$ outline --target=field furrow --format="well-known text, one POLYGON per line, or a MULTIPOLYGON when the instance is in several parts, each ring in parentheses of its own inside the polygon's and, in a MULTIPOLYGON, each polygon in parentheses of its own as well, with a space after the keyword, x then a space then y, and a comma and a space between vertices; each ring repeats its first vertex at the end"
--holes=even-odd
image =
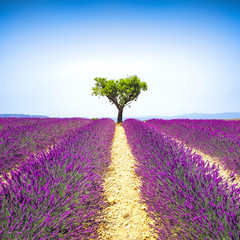
POLYGON ((176 139, 173 140, 177 141, 180 144, 182 144, 186 150, 186 151, 190 151, 189 150, 194 154, 201 156, 201 158, 204 162, 208 164, 212 167, 214 165, 219 169, 218 173, 223 179, 227 181, 229 185, 238 184, 239 187, 240 185, 240 175, 238 174, 234 174, 234 172, 232 170, 226 169, 226 167, 220 162, 218 158, 210 156, 211 155, 206 154, 200 150, 195 148, 188 147, 187 145, 180 141, 176 139))

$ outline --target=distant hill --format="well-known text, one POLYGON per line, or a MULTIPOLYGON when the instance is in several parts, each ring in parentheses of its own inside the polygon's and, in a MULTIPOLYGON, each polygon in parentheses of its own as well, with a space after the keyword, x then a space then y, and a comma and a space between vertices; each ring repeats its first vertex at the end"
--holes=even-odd
POLYGON ((193 119, 240 119, 240 113, 234 112, 228 112, 224 113, 208 114, 192 113, 194 114, 187 114, 175 116, 174 115, 173 119, 180 119, 184 118, 193 119))
POLYGON ((133 118, 141 120, 146 120, 155 118, 162 119, 240 119, 240 113, 236 112, 228 112, 224 113, 208 114, 197 113, 187 114, 172 116, 159 116, 155 115, 139 117, 127 117, 123 119, 132 118, 133 118))
MULTIPOLYGON (((152 115, 136 117, 128 116, 123 118, 123 120, 130 118, 133 118, 141 120, 146 120, 155 118, 162 119, 240 119, 240 113, 236 112, 228 112, 224 113, 209 114, 199 113, 185 114, 173 116, 162 116, 152 115)), ((4 118, 8 117, 27 118, 49 118, 48 116, 42 115, 37 115, 17 114, 0 114, 0 117, 4 118)), ((117 118, 115 117, 111 118, 115 121, 117 121, 117 118)))
POLYGON ((20 114, 0 114, 0 117, 5 118, 9 117, 24 118, 49 118, 48 116, 40 115, 34 115, 20 114))

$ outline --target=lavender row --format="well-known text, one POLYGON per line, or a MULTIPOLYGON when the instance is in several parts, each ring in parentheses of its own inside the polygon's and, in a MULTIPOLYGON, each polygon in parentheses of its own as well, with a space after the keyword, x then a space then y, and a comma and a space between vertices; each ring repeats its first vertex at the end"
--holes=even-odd
POLYGON ((0 130, 4 128, 6 129, 6 128, 10 129, 9 128, 13 127, 26 125, 35 124, 39 122, 39 119, 41 122, 45 121, 49 121, 53 119, 47 118, 42 119, 38 118, 19 118, 11 117, 9 118, 0 118, 0 130))
POLYGON ((3 127, 0 132, 0 173, 10 169, 17 163, 18 163, 25 158, 30 154, 34 152, 40 151, 50 146, 55 144, 69 135, 76 130, 91 122, 93 120, 77 118, 67 119, 19 119, 21 120, 8 118, 6 119, 0 119, 4 123, 3 127))
POLYGON ((154 228, 159 240, 160 239, 240 239, 240 217, 239 200, 240 189, 235 186, 230 186, 218 175, 218 169, 205 164, 200 156, 184 151, 184 148, 168 137, 146 124, 137 120, 129 119, 123 123, 130 146, 137 161, 137 172, 140 176, 142 180, 141 194, 148 207, 148 212, 154 220, 154 228))
POLYGON ((154 119, 147 122, 160 131, 185 143, 190 147, 194 148, 199 149, 206 154, 218 158, 223 165, 228 169, 240 174, 240 121, 213 120, 164 120, 154 119))
POLYGON ((56 146, 48 153, 43 153, 39 156, 30 158, 26 162, 21 165, 18 172, 11 172, 12 177, 10 180, 5 173, 4 175, 6 183, 2 180, 0 194, 0 239, 89 239, 97 237, 97 232, 98 222, 101 216, 101 211, 104 206, 102 180, 101 174, 105 171, 110 161, 110 150, 114 132, 115 126, 114 122, 110 119, 101 119, 93 122, 82 129, 77 131, 71 136, 56 146))

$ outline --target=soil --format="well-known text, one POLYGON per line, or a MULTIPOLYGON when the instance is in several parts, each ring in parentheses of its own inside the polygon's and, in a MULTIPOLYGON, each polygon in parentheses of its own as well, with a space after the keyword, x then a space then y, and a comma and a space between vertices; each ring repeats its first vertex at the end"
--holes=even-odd
MULTIPOLYGON (((225 169, 225 166, 220 162, 218 158, 210 156, 210 155, 204 153, 200 150, 189 146, 183 143, 183 145, 185 148, 191 150, 191 152, 201 156, 204 162, 211 164, 209 165, 211 166, 215 164, 219 169, 219 174, 226 182, 227 180, 229 185, 238 184, 238 187, 240 187, 240 175, 236 174, 235 175, 235 180, 233 181, 230 180, 230 176, 233 171, 229 170, 230 169, 225 169)), ((173 138, 173 140, 174 140, 179 143, 182 143, 182 142, 178 140, 173 138)))
POLYGON ((100 238, 105 240, 127 240, 125 239, 142 240, 147 239, 151 240, 155 239, 149 224, 153 224, 152 219, 147 215, 145 203, 141 203, 140 192, 139 186, 142 184, 135 172, 135 161, 127 142, 125 132, 122 126, 118 125, 116 127, 111 153, 112 154, 111 163, 105 177, 104 187, 106 194, 106 200, 108 204, 104 211, 104 221, 100 224, 99 233, 100 238))
MULTIPOLYGON (((53 145, 52 145, 46 148, 32 153, 28 156, 26 156, 19 162, 15 164, 9 169, 4 171, 4 172, 8 177, 9 178, 11 179, 12 177, 11 173, 12 171, 17 172, 19 171, 19 168, 23 162, 27 161, 30 157, 39 155, 43 152, 47 153, 50 152, 51 148, 52 150, 54 146, 57 145, 57 144, 53 145)), ((2 182, 6 184, 6 181, 3 176, 3 173, 0 174, 1 182, 2 182)))

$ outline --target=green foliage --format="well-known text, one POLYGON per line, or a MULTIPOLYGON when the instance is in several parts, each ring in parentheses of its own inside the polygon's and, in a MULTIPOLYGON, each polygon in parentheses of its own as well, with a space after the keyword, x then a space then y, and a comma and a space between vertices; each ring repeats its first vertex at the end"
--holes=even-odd
POLYGON ((125 78, 122 78, 118 80, 110 79, 112 80, 107 80, 107 78, 97 78, 99 77, 94 78, 95 82, 95 86, 92 89, 92 95, 99 96, 106 96, 109 100, 111 103, 116 105, 118 109, 121 108, 123 109, 126 106, 130 106, 130 103, 134 100, 136 101, 141 91, 141 90, 145 91, 147 90, 147 86, 146 82, 141 82, 139 78, 135 75, 131 76, 129 76, 125 78))

